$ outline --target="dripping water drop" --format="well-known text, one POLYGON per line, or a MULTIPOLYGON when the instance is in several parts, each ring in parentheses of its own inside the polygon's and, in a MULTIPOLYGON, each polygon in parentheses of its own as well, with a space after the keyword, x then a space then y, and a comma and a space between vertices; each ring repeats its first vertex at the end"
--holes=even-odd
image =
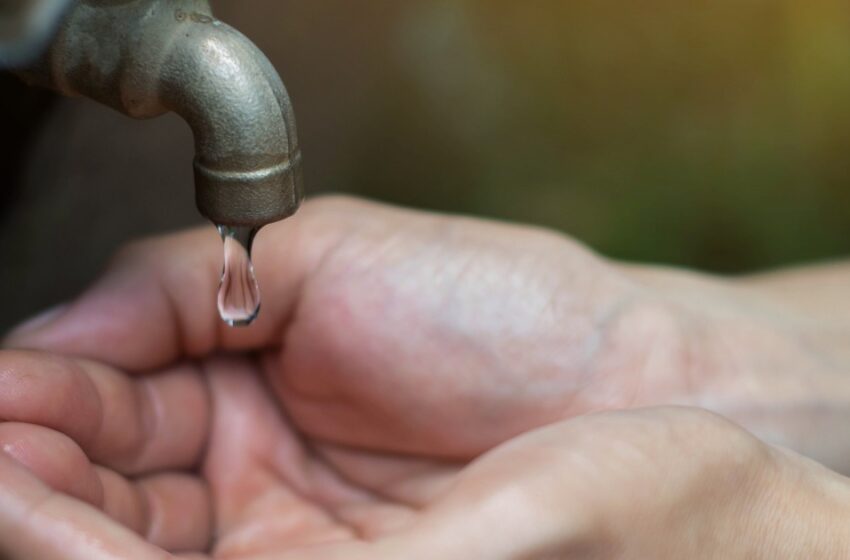
POLYGON ((218 225, 218 229, 224 243, 224 262, 217 302, 221 319, 231 327, 244 327, 250 325, 258 316, 260 309, 260 294, 251 259, 251 252, 254 239, 258 229, 254 227, 218 225))

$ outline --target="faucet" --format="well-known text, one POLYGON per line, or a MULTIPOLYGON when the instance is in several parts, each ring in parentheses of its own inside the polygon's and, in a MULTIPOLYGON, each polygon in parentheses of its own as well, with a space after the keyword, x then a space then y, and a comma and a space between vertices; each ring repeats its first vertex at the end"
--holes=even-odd
POLYGON ((260 50, 238 31, 214 18, 208 0, 72 0, 44 52, 17 72, 27 83, 49 87, 65 95, 88 97, 135 118, 151 118, 172 111, 183 117, 193 131, 195 144, 194 174, 198 211, 217 225, 255 229, 295 214, 303 197, 301 160, 292 105, 280 77, 260 50))

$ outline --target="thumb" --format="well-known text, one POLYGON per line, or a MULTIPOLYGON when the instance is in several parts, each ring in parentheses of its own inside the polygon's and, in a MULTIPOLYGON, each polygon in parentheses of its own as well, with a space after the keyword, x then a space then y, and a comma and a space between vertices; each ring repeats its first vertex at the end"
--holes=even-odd
POLYGON ((278 343, 281 332, 296 302, 305 279, 331 246, 350 229, 345 218, 354 214, 352 206, 360 206, 359 213, 368 205, 339 199, 325 199, 304 205, 297 216, 262 229, 255 242, 254 262, 263 297, 263 309, 256 323, 249 328, 231 329, 218 318, 216 299, 223 259, 222 243, 212 226, 134 243, 119 252, 102 277, 77 300, 17 328, 3 340, 3 347, 50 351, 105 362, 134 372, 163 366, 183 357, 200 357, 217 350, 250 350, 278 343))
POLYGON ((132 558, 140 560, 164 560, 172 556, 144 541, 129 530, 110 520, 105 515, 88 505, 52 490, 16 462, 0 452, 0 558, 11 560, 112 560, 119 558, 132 558))

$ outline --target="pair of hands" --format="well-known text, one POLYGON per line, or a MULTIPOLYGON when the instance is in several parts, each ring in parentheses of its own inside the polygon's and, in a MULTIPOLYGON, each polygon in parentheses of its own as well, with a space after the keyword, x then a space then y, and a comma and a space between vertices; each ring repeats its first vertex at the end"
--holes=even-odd
POLYGON ((101 280, 73 304, 23 326, 9 336, 0 357, 0 508, 0 552, 13 559, 208 558, 299 560, 371 559, 730 558, 840 557, 849 490, 843 478, 793 453, 769 446, 727 420, 696 408, 640 408, 668 404, 711 408, 764 437, 844 470, 850 457, 842 432, 850 423, 850 388, 843 377, 845 321, 823 319, 838 312, 825 290, 793 307, 779 303, 807 283, 793 275, 728 283, 665 270, 615 265, 556 235, 537 230, 402 211, 341 198, 310 202, 296 217, 261 232, 254 255, 265 304, 258 323, 246 330, 229 330, 217 318, 215 299, 221 256, 220 241, 207 229, 136 244, 120 254, 101 280), (833 437, 817 437, 820 425, 833 437))

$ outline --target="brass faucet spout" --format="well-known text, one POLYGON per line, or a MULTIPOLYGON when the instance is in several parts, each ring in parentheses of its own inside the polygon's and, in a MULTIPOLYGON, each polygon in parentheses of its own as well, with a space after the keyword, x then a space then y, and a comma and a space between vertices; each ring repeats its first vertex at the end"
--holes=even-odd
POLYGON ((63 94, 86 96, 136 118, 151 118, 172 110, 184 118, 194 132, 196 153, 194 165, 197 204, 201 213, 219 225, 258 227, 294 214, 302 200, 301 158, 292 106, 280 77, 262 52, 239 32, 214 18, 207 0, 75 0, 46 55, 22 74, 26 80, 56 89, 63 94))

